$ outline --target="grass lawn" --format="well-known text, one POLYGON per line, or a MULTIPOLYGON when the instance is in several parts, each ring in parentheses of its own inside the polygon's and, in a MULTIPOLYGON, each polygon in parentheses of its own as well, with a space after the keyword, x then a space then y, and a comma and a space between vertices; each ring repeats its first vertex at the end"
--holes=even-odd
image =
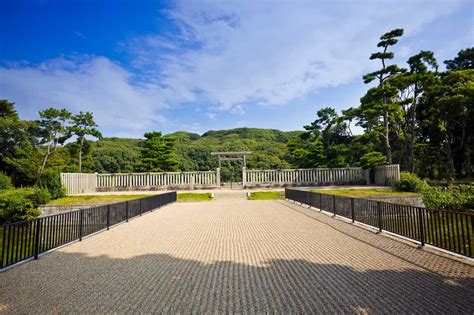
POLYGON ((416 196, 416 193, 394 191, 393 189, 386 187, 388 188, 378 188, 356 189, 315 189, 311 191, 326 194, 342 196, 360 198, 372 196, 416 196))
POLYGON ((73 205, 78 204, 82 205, 91 204, 107 204, 119 202, 129 200, 148 197, 153 195, 147 194, 138 194, 136 195, 100 195, 92 196, 94 195, 86 196, 71 196, 60 198, 55 200, 51 200, 47 205, 73 205))
POLYGON ((212 199, 212 194, 210 193, 178 193, 177 196, 177 201, 180 202, 186 202, 205 201, 211 201, 212 199))
POLYGON ((248 198, 248 200, 267 200, 280 199, 284 199, 284 192, 282 191, 260 191, 258 192, 252 192, 248 198))

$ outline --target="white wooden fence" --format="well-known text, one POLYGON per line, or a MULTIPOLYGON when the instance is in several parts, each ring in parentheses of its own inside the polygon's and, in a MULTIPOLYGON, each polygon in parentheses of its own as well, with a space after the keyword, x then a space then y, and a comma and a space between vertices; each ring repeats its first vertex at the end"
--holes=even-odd
POLYGON ((73 173, 61 173, 61 183, 66 189, 68 195, 72 195, 92 193, 96 191, 97 181, 97 174, 73 173))
POLYGON ((217 183, 215 171, 207 171, 205 172, 178 172, 156 173, 141 173, 119 174, 97 174, 97 187, 100 188, 123 187, 156 187, 192 185, 197 186, 216 186, 217 183))
POLYGON ((220 186, 220 174, 219 169, 215 171, 187 172, 144 173, 128 173, 106 174, 91 174, 61 173, 62 184, 66 189, 68 195, 91 193, 101 191, 147 190, 160 189, 174 189, 179 188, 183 189, 206 188, 211 188, 220 186))
POLYGON ((361 183, 365 183, 364 171, 362 168, 356 167, 350 167, 346 168, 326 168, 304 169, 293 169, 271 170, 244 170, 244 186, 252 186, 264 184, 271 185, 276 185, 293 184, 297 185, 310 184, 328 184, 361 183))
MULTIPOLYGON (((193 172, 140 173, 94 174, 68 173, 61 173, 62 184, 67 190, 68 195, 84 194, 102 191, 144 190, 165 189, 180 189, 211 188, 220 187, 220 168, 215 171, 193 172)), ((364 184, 389 185, 400 179, 399 164, 376 167, 373 172, 375 182, 371 183, 369 172, 359 167, 335 168, 295 169, 271 170, 249 170, 243 169, 243 183, 244 187, 271 185, 314 185, 337 184, 364 184)))
POLYGON ((393 165, 388 165, 378 166, 374 168, 375 185, 390 185, 392 184, 400 179, 400 169, 398 164, 391 164, 393 165))

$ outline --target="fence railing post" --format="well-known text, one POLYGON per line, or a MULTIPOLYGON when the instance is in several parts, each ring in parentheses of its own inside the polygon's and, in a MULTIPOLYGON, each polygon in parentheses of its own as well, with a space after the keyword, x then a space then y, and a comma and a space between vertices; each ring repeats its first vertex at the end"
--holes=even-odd
POLYGON ((34 259, 38 259, 40 246, 40 233, 42 225, 42 220, 40 219, 38 219, 36 224, 35 239, 35 250, 34 259))
POLYGON ((142 199, 139 199, 139 214, 141 217, 142 213, 142 199))
POLYGON ((110 205, 107 205, 107 230, 109 230, 110 226, 110 205))
POLYGON ((1 259, 0 264, 0 269, 3 269, 4 263, 5 248, 6 236, 6 227, 4 227, 3 230, 2 247, 1 259))
POLYGON ((379 232, 382 232, 382 215, 381 202, 378 202, 377 200, 377 208, 378 222, 379 232))
POLYGON ((356 222, 355 221, 355 211, 354 206, 355 208, 354 203, 354 198, 349 199, 351 200, 351 215, 352 223, 356 222))
POLYGON ((319 210, 322 211, 322 194, 321 193, 317 193, 319 194, 319 210))
POLYGON ((126 201, 126 213, 125 211, 126 222, 128 222, 129 218, 129 203, 130 202, 126 201))
POLYGON ((418 209, 419 222, 419 226, 420 240, 421 246, 424 246, 425 244, 425 233, 423 215, 423 210, 420 206, 418 209))
POLYGON ((83 233, 83 232, 84 210, 82 209, 80 210, 79 225, 79 241, 82 241, 83 233))
POLYGON ((335 195, 331 196, 333 197, 333 216, 336 216, 336 197, 335 195))

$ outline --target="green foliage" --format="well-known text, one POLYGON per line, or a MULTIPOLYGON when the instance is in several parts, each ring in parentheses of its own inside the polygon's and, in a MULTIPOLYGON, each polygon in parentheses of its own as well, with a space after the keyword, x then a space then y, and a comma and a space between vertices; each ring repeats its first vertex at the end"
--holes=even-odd
POLYGON ((120 202, 128 200, 143 198, 151 196, 150 194, 135 194, 133 195, 91 195, 69 196, 60 198, 58 199, 52 200, 47 204, 54 205, 89 205, 108 204, 120 202))
POLYGON ((248 200, 267 200, 284 199, 284 192, 282 191, 261 191, 259 192, 251 192, 249 196, 248 195, 248 200))
POLYGON ((411 192, 415 192, 418 193, 430 188, 428 184, 425 180, 421 179, 415 174, 408 172, 401 172, 400 176, 400 180, 394 184, 395 188, 399 191, 411 192))
POLYGON ((317 112, 317 119, 310 124, 304 127, 307 132, 300 135, 299 139, 291 139, 288 143, 289 154, 291 163, 299 167, 343 167, 353 162, 353 155, 351 151, 352 141, 349 128, 344 116, 339 116, 333 108, 326 107, 317 112))
POLYGON ((44 192, 40 192, 30 189, 14 189, 0 192, 0 224, 5 224, 13 222, 37 218, 42 213, 37 209, 38 203, 44 196, 44 192))
POLYGON ((139 168, 143 171, 150 172, 178 171, 178 161, 176 157, 176 140, 172 137, 163 137, 160 132, 149 132, 144 135, 146 139, 142 145, 141 155, 139 163, 139 168))
POLYGON ((39 187, 38 187, 34 189, 34 193, 31 196, 32 200, 35 205, 42 205, 46 204, 52 199, 51 196, 51 195, 47 188, 39 187))
POLYGON ((19 116, 14 108, 14 103, 11 103, 6 100, 0 100, 0 171, 4 172, 11 177, 15 185, 29 185, 33 184, 37 177, 37 173, 40 162, 39 163, 38 149, 34 146, 35 142, 35 132, 36 124, 32 122, 20 120, 19 116))
POLYGON ((64 144, 71 136, 67 125, 71 118, 72 114, 65 109, 48 108, 39 112, 40 119, 37 123, 37 138, 40 145, 45 145, 46 149, 44 154, 43 161, 40 168, 38 176, 40 177, 44 170, 50 157, 56 152, 58 145, 64 144))
POLYGON ((0 172, 0 191, 5 190, 12 189, 13 187, 12 182, 10 177, 2 172, 0 172))
POLYGON ((78 155, 78 162, 79 172, 83 171, 82 170, 82 157, 85 139, 86 136, 90 136, 101 139, 102 135, 96 127, 98 126, 94 120, 93 113, 89 112, 85 112, 80 111, 79 113, 71 117, 72 123, 68 130, 77 137, 77 143, 79 144, 78 155))
MULTIPOLYGON (((169 136, 177 138, 177 157, 179 161, 179 167, 181 171, 204 170, 211 170, 217 168, 217 159, 209 154, 210 152, 217 151, 252 151, 253 153, 247 157, 247 166, 251 169, 268 169, 272 168, 276 169, 291 168, 290 159, 288 155, 288 148, 286 144, 288 140, 296 137, 302 133, 297 131, 291 132, 286 132, 270 129, 248 128, 236 128, 236 129, 213 131, 206 132, 200 138, 195 135, 183 132, 174 133, 169 136)), ((222 161, 221 177, 224 182, 240 180, 242 164, 242 161, 222 161)))
POLYGON ((380 60, 382 68, 378 70, 363 76, 364 83, 369 83, 378 79, 378 86, 369 89, 367 93, 361 98, 361 105, 350 113, 359 120, 357 124, 369 130, 375 130, 382 137, 386 153, 388 163, 392 163, 391 135, 390 130, 390 125, 394 118, 394 113, 398 107, 392 101, 398 91, 390 84, 389 79, 404 71, 394 64, 387 65, 388 60, 394 59, 394 54, 388 51, 389 47, 394 45, 398 42, 397 38, 403 35, 403 29, 395 29, 381 36, 377 47, 381 47, 383 51, 374 53, 370 57, 371 60, 376 59, 380 60))
POLYGON ((93 164, 91 166, 91 170, 100 173, 125 173, 134 172, 136 169, 136 162, 140 156, 140 145, 143 140, 135 139, 105 138, 93 143, 91 148, 93 164))
POLYGON ((372 151, 363 155, 360 159, 360 166, 364 168, 364 169, 368 169, 372 168, 376 166, 382 165, 386 163, 386 156, 381 153, 381 152, 372 151))
POLYGON ((207 201, 211 201, 212 199, 212 194, 210 193, 178 193, 177 196, 177 201, 180 202, 192 202, 207 201))
POLYGON ((61 184, 60 173, 59 171, 52 169, 47 169, 42 175, 38 183, 38 187, 44 188, 48 191, 50 195, 50 199, 55 199, 60 198, 65 196, 65 191, 61 184))
POLYGON ((460 185, 458 186, 450 186, 446 188, 437 187, 433 187, 426 189, 421 192, 421 195, 424 205, 428 208, 445 210, 458 211, 474 211, 474 186, 470 185, 460 185))
POLYGON ((298 139, 299 138, 291 139, 288 143, 289 157, 288 159, 291 164, 299 168, 325 167, 326 156, 324 153, 324 147, 320 137, 311 139, 309 138, 303 139, 303 137, 298 139))
POLYGON ((344 196, 348 197, 361 198, 375 197, 386 196, 413 196, 414 194, 410 192, 402 192, 393 190, 388 187, 384 188, 375 188, 353 189, 317 189, 311 190, 314 192, 327 194, 332 195, 344 196))
POLYGON ((470 69, 474 69, 474 47, 472 47, 460 51, 457 56, 457 57, 452 60, 446 60, 444 63, 446 64, 446 68, 450 71, 463 70, 470 69))

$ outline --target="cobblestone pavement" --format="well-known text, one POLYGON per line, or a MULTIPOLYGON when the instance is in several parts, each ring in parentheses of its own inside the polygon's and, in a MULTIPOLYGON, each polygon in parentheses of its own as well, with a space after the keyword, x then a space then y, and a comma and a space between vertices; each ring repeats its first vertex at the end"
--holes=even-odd
POLYGON ((210 202, 173 204, 58 250, 0 274, 0 311, 8 313, 161 313, 204 313, 269 313, 445 313, 454 314, 474 312, 474 269, 472 265, 441 256, 385 236, 361 228, 285 201, 248 201, 243 198, 219 198, 210 202))

